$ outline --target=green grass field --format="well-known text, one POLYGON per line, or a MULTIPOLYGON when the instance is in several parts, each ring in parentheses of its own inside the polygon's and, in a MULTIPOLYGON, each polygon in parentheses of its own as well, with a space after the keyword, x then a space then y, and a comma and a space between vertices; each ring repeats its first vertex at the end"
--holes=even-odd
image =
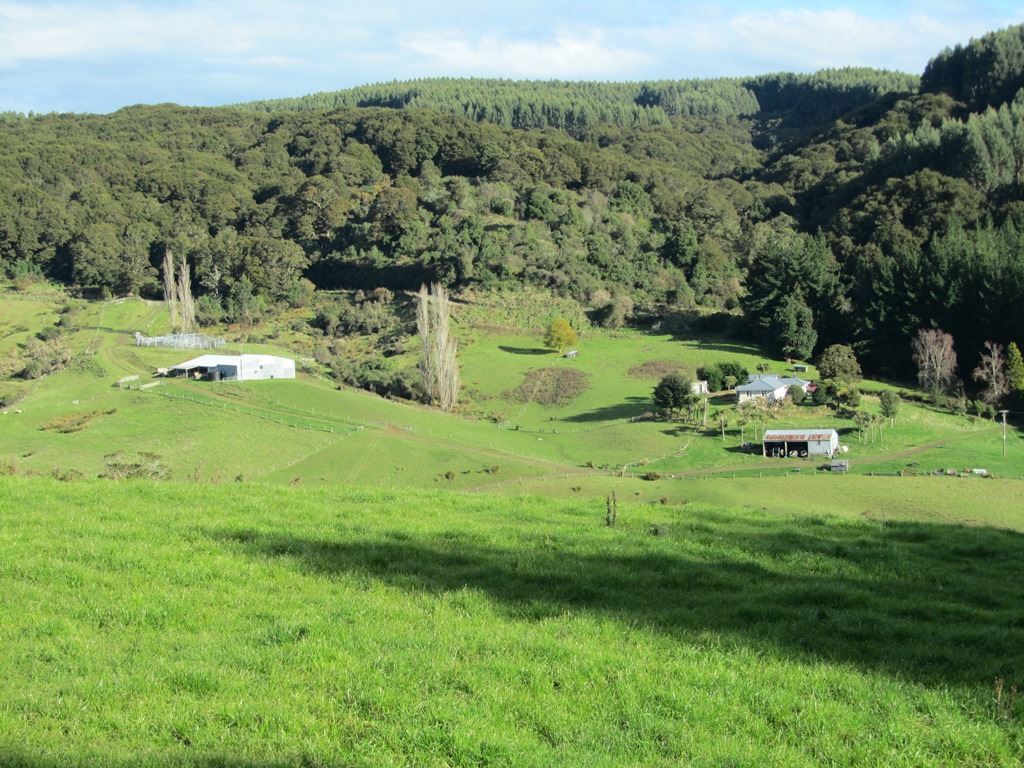
MULTIPOLYGON (((668 335, 635 331, 589 331, 580 346, 582 354, 572 362, 542 350, 536 335, 514 335, 500 328, 462 326, 463 416, 453 418, 424 407, 387 401, 362 391, 335 389, 328 381, 307 374, 292 382, 220 383, 168 382, 149 392, 119 391, 113 384, 122 376, 139 373, 146 381, 154 368, 178 363, 188 352, 134 348, 130 336, 136 329, 150 334, 166 330, 166 317, 160 304, 133 301, 86 305, 68 343, 77 356, 68 370, 29 383, 5 382, 27 394, 6 416, 0 439, 0 460, 13 463, 17 472, 73 472, 95 477, 112 460, 130 459, 142 452, 158 456, 166 474, 175 479, 229 480, 237 477, 294 483, 341 483, 498 491, 539 491, 561 495, 603 495, 609 472, 659 473, 666 481, 715 475, 753 477, 812 471, 812 462, 767 461, 739 450, 741 441, 754 439, 754 424, 739 430, 730 403, 714 399, 709 423, 720 409, 729 412, 734 422, 724 435, 660 421, 630 421, 650 409, 649 394, 655 379, 637 377, 634 370, 646 362, 672 361, 689 368, 725 360, 783 370, 786 363, 764 357, 754 348, 720 340, 680 341, 668 335), (514 402, 506 397, 534 368, 574 368, 586 376, 586 389, 561 406, 514 402), (78 433, 58 434, 41 428, 54 420, 97 411, 103 412, 78 433)), ((905 402, 896 425, 865 444, 851 424, 824 408, 792 407, 779 419, 756 426, 835 426, 850 446, 854 472, 886 474, 983 467, 1002 477, 1021 477, 1024 441, 1014 429, 1005 460, 998 431, 990 421, 957 417, 905 402)), ((18 327, 23 337, 54 322, 62 297, 51 290, 3 301, 5 327, 18 327)), ((671 501, 688 498, 674 481, 656 485, 671 501)), ((248 344, 245 349, 282 352, 277 346, 248 344)), ((877 401, 867 395, 864 407, 877 409, 877 401)))
MULTIPOLYGON (((589 330, 571 362, 541 349, 538 333, 517 331, 470 306, 459 326, 464 397, 457 416, 336 386, 314 370, 293 381, 238 383, 166 381, 147 391, 117 389, 116 380, 180 362, 189 352, 135 348, 131 334, 166 332, 166 314, 158 302, 83 304, 66 342, 75 358, 67 369, 34 381, 0 381, 0 395, 21 394, 0 418, 0 475, 0 525, 0 765, 28 768, 155 765, 232 767, 401 765, 1008 766, 1024 763, 1024 704, 1009 704, 1010 686, 1023 686, 1024 434, 1011 428, 1005 458, 997 426, 904 401, 896 425, 867 440, 826 408, 794 407, 758 426, 831 426, 840 430, 855 471, 846 477, 817 472, 813 461, 765 459, 739 450, 756 426, 719 432, 643 420, 656 377, 636 370, 671 363, 687 368, 725 360, 786 370, 755 348, 717 339, 688 340, 654 332, 589 330), (538 368, 574 369, 586 385, 559 406, 521 401, 509 394, 538 368), (997 479, 934 476, 934 470, 986 467, 997 479), (136 464, 156 480, 96 481, 136 464), (614 494, 621 506, 615 528, 605 526, 605 498, 614 494), (997 705, 995 679, 1007 690, 997 705)), ((0 298, 0 357, 56 322, 67 299, 55 289, 0 298)), ((502 316, 530 328, 545 305, 535 296, 502 316)), ((294 333, 244 348, 286 354, 294 333)), ((725 399, 715 398, 710 413, 736 413, 725 399)))
POLYGON ((1014 766, 1024 761, 1024 706, 996 707, 993 681, 1020 684, 1024 663, 1024 517, 1002 519, 1003 528, 835 518, 693 504, 677 507, 621 504, 615 528, 605 527, 602 503, 412 491, 312 489, 8 478, 0 482, 0 582, 5 610, 0 632, 0 764, 29 768, 67 766, 499 765, 1014 766))

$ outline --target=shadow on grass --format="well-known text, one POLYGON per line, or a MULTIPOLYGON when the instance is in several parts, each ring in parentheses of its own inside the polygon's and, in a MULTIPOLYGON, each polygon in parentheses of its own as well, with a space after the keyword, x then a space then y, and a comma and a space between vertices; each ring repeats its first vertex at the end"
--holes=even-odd
POLYGON ((117 334, 130 336, 134 336, 134 335, 138 329, 128 329, 116 328, 109 326, 99 325, 101 326, 90 326, 84 330, 91 330, 96 329, 111 334, 117 334))
POLYGON ((505 345, 499 345, 499 349, 504 352, 512 354, 521 355, 539 356, 542 355, 553 355, 557 354, 553 350, 544 348, 530 348, 516 347, 505 345))
MULTIPOLYGON (((746 448, 741 445, 729 445, 722 448, 725 452, 732 454, 745 454, 755 456, 759 458, 763 458, 762 454, 760 441, 757 442, 750 441, 754 448, 746 448)), ((766 462, 764 467, 769 467, 774 466, 766 462)), ((813 464, 813 459, 809 465, 817 466, 817 464, 813 464)), ((758 469, 760 466, 754 466, 753 469, 758 469)), ((736 439, 733 435, 730 439, 736 439)))
POLYGON ((695 437, 706 436, 712 433, 704 430, 701 426, 693 424, 677 423, 661 431, 661 433, 671 437, 677 437, 681 438, 686 437, 695 437))
POLYGON ((691 515, 662 527, 661 536, 651 536, 644 525, 583 537, 567 535, 563 546, 517 544, 507 549, 477 542, 467 534, 453 544, 451 538, 392 536, 373 541, 306 538, 285 533, 215 532, 209 535, 258 557, 290 558, 298 568, 334 577, 368 576, 395 587, 432 594, 469 588, 483 592, 518 620, 564 616, 567 611, 613 616, 631 627, 643 627, 694 640, 722 636, 809 662, 822 660, 851 664, 931 685, 989 685, 997 675, 1018 682, 1024 666, 1024 535, 1002 530, 928 524, 833 521, 814 518, 792 520, 738 513, 691 515))
MULTIPOLYGON (((719 340, 701 340, 697 339, 694 350, 747 356, 751 356, 757 358, 766 358, 765 353, 754 345, 742 342, 734 342, 719 340)), ((749 371, 755 374, 756 371, 749 371)))
POLYGON ((639 416, 652 410, 652 405, 649 398, 639 397, 630 397, 624 402, 599 408, 567 417, 562 420, 571 423, 584 423, 621 420, 639 416))

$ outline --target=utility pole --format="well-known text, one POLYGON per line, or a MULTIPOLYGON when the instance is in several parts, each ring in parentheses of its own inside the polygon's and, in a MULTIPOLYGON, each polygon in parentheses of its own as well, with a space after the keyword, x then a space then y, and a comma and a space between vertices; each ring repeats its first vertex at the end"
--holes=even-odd
POLYGON ((1006 458, 1007 452, 1007 417, 1008 411, 1004 409, 999 411, 1002 417, 1002 438, 1003 450, 1002 452, 1003 458, 1006 458))

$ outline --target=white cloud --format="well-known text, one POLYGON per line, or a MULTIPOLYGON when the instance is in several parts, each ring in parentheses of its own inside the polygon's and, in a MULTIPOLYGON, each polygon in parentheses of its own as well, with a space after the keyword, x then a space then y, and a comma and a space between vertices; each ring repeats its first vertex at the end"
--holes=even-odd
POLYGON ((214 9, 157 9, 126 5, 105 9, 93 9, 72 5, 50 5, 31 7, 23 3, 2 3, 0 7, 0 65, 13 66, 34 61, 156 54, 177 50, 183 52, 232 54, 251 50, 256 42, 245 23, 231 23, 225 14, 214 9))
POLYGON ((608 35, 598 31, 592 31, 584 35, 564 33, 541 41, 506 39, 494 34, 486 34, 473 39, 460 32, 420 33, 404 37, 400 42, 402 49, 422 59, 419 66, 443 74, 486 74, 516 77, 605 77, 634 75, 652 62, 650 55, 641 51, 609 44, 608 35))
POLYGON ((514 5, 482 3, 477 0, 372 0, 0 0, 0 107, 108 109, 127 103, 158 99, 207 104, 278 95, 293 95, 369 82, 432 75, 472 75, 541 78, 639 79, 758 74, 771 71, 862 65, 921 71, 928 59, 944 47, 1024 19, 1024 7, 963 0, 873 0, 869 2, 796 0, 782 9, 760 0, 635 1, 627 6, 619 0, 555 3, 546 0, 518 0, 514 5))
POLYGON ((629 31, 635 45, 645 45, 664 54, 663 60, 689 61, 692 65, 708 62, 717 69, 699 66, 701 74, 756 74, 769 71, 788 70, 807 71, 821 68, 861 65, 920 72, 929 59, 946 46, 981 34, 993 28, 993 18, 940 17, 920 12, 901 14, 871 15, 842 7, 827 9, 790 8, 773 11, 732 11, 705 8, 703 14, 692 18, 678 17, 660 28, 634 28, 629 31), (677 53, 668 58, 673 45, 677 53))
MULTIPOLYGON (((56 61, 82 59, 173 55, 186 60, 195 57, 260 57, 273 66, 312 50, 330 45, 340 49, 350 42, 368 39, 368 33, 354 21, 360 17, 328 2, 301 6, 279 2, 232 0, 217 3, 171 4, 156 7, 127 3, 102 7, 65 3, 31 5, 23 1, 0 2, 0 66, 10 67, 36 61, 56 61)), ((387 14, 378 14, 376 21, 388 18, 387 14)))
POLYGON ((979 34, 985 31, 985 23, 976 23, 973 29, 965 29, 961 23, 947 23, 925 14, 913 14, 901 17, 875 18, 844 8, 817 11, 802 9, 771 13, 761 12, 740 14, 731 19, 728 25, 729 31, 742 41, 747 51, 763 60, 802 62, 804 68, 887 62, 889 66, 920 71, 926 60, 950 42, 962 39, 964 34, 979 34))

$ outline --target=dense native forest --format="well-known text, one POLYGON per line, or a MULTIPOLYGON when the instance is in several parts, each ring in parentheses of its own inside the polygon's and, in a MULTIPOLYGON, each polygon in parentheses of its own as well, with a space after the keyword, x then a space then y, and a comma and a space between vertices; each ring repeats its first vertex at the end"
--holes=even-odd
POLYGON ((940 327, 955 337, 962 371, 971 370, 986 339, 1004 343, 1022 335, 1014 320, 1024 298, 1024 27, 1012 27, 936 55, 921 77, 863 69, 826 70, 812 75, 774 74, 754 78, 621 84, 440 79, 388 84, 225 108, 130 107, 109 115, 0 115, 0 272, 11 278, 38 274, 86 293, 160 295, 159 266, 168 250, 189 263, 200 321, 245 321, 309 302, 315 289, 414 289, 427 280, 456 290, 533 284, 578 300, 605 323, 652 322, 691 315, 741 318, 743 332, 795 357, 807 357, 833 343, 853 343, 867 370, 900 375, 910 369, 910 339, 919 328, 940 327))

